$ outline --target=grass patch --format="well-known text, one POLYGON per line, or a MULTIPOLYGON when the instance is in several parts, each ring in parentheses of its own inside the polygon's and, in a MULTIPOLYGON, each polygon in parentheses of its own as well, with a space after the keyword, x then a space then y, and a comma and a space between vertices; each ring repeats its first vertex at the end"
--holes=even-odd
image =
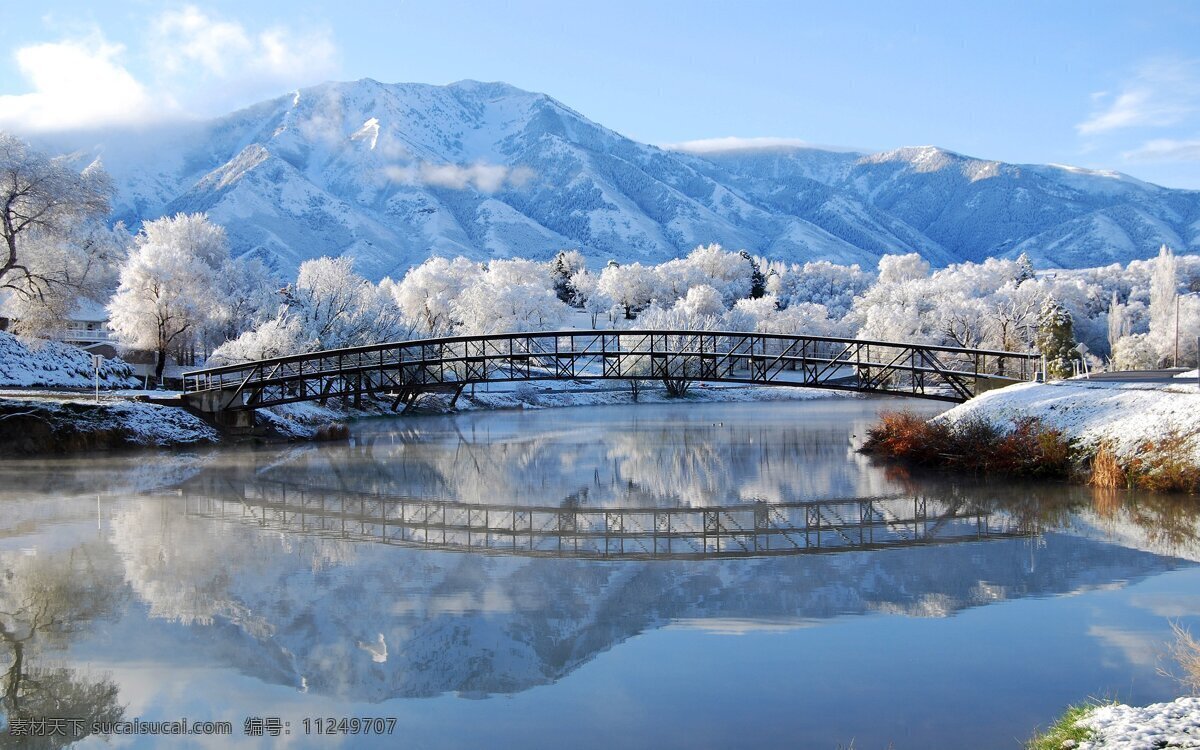
POLYGON ((1037 732, 1026 744, 1026 750, 1060 750, 1075 747, 1081 742, 1090 739, 1093 734, 1093 730, 1076 726, 1077 722, 1085 717, 1098 707, 1098 704, 1090 703, 1072 706, 1044 732, 1037 732))

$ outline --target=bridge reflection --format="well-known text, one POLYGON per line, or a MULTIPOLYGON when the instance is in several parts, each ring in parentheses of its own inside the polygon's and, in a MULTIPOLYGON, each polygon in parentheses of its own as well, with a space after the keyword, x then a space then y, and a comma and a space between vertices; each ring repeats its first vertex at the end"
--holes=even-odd
POLYGON ((285 532, 369 543, 503 555, 592 559, 675 560, 814 554, 947 544, 1027 535, 1028 526, 1004 514, 995 514, 963 501, 943 501, 919 496, 840 499, 802 502, 754 502, 694 507, 611 507, 545 506, 459 502, 451 500, 382 495, 264 481, 206 489, 184 487, 185 513, 285 532))

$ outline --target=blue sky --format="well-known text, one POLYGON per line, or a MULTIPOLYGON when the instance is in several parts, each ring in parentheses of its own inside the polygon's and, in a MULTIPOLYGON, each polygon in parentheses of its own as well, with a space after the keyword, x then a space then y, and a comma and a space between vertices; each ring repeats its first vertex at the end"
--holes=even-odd
POLYGON ((641 141, 664 144, 725 137, 774 137, 867 150, 933 144, 979 157, 1113 169, 1165 185, 1200 189, 1200 7, 1196 2, 734 2, 631 2, 408 0, 384 2, 243 2, 180 4, 153 2, 80 2, 4 3, 0 8, 0 127, 21 132, 213 115, 320 80, 363 78, 441 83, 467 78, 502 81, 550 94, 592 119, 641 141))

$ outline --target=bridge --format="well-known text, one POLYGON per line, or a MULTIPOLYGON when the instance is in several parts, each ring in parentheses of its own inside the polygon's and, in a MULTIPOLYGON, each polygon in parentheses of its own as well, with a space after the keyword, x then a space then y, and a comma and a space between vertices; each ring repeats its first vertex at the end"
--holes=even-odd
POLYGON ((857 498, 794 502, 758 502, 692 507, 596 507, 477 503, 422 497, 405 497, 273 481, 207 484, 193 481, 181 485, 185 515, 242 524, 283 533, 414 548, 531 557, 662 560, 727 558, 839 553, 903 547, 939 545, 1028 536, 1031 528, 1006 514, 994 514, 962 499, 940 500, 919 496, 857 498))
POLYGON ((453 402, 467 385, 524 381, 661 381, 672 395, 682 395, 693 382, 824 388, 962 402, 985 390, 1036 378, 1040 358, 1036 354, 845 338, 765 333, 670 330, 592 330, 586 331, 530 332, 435 338, 315 352, 192 371, 184 374, 184 403, 224 425, 252 425, 254 409, 302 401, 321 401, 336 397, 359 405, 363 396, 391 399, 392 408, 409 410, 423 393, 449 392, 453 402))

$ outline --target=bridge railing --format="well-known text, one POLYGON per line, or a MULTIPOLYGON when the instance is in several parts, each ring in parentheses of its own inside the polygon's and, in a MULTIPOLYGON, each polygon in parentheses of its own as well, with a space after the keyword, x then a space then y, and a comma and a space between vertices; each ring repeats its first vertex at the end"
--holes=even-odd
POLYGON ((699 379, 788 384, 819 384, 848 368, 862 381, 864 390, 881 390, 900 384, 925 392, 925 378, 945 383, 963 397, 969 397, 980 376, 1014 380, 1033 380, 1038 357, 1023 353, 844 338, 764 333, 676 330, 607 330, 510 333, 404 341, 286 356, 269 360, 228 365, 185 373, 184 380, 187 393, 253 389, 270 385, 322 382, 316 396, 303 389, 274 399, 301 400, 330 393, 329 378, 358 378, 355 388, 371 390, 410 383, 421 385, 529 379, 606 378, 639 379, 699 379), (401 372, 400 378, 383 378, 380 373, 401 372))

